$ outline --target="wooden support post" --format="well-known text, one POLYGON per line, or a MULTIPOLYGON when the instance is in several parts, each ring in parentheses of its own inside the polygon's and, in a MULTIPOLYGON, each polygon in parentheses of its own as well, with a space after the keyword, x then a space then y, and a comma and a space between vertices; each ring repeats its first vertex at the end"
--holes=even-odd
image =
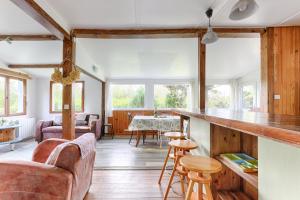
POLYGON ((198 74, 199 72, 198 78, 199 96, 199 107, 201 110, 206 108, 205 107, 206 93, 205 89, 206 85, 206 69, 205 71, 206 65, 206 45, 201 43, 201 41, 203 34, 200 34, 198 38, 198 74))
POLYGON ((102 98, 101 103, 101 118, 102 122, 101 135, 105 133, 104 132, 105 127, 103 126, 105 123, 105 115, 106 101, 105 103, 106 98, 105 93, 106 95, 106 83, 104 82, 102 82, 102 93, 101 100, 102 98))
MULTIPOLYGON (((72 85, 66 85, 64 86, 63 87, 63 106, 62 117, 63 137, 65 139, 71 140, 75 139, 75 135, 74 114, 74 106, 72 100, 72 85)), ((71 71, 72 71, 73 67, 75 51, 75 44, 73 40, 64 39, 63 44, 63 58, 64 62, 63 67, 63 75, 64 77, 68 76, 71 71)))

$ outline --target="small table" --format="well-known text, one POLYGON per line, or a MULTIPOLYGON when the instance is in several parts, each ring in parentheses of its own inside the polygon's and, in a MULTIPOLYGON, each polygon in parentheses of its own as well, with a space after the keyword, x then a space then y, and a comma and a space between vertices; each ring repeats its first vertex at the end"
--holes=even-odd
POLYGON ((0 145, 10 144, 11 150, 14 150, 14 144, 20 141, 18 138, 19 134, 19 127, 22 127, 18 124, 16 125, 14 125, 0 126, 0 145))
POLYGON ((160 117, 148 116, 141 116, 138 115, 134 116, 128 128, 128 130, 137 132, 137 138, 136 147, 138 146, 141 135, 140 132, 143 131, 159 131, 163 132, 172 131, 180 131, 180 116, 164 116, 160 117))

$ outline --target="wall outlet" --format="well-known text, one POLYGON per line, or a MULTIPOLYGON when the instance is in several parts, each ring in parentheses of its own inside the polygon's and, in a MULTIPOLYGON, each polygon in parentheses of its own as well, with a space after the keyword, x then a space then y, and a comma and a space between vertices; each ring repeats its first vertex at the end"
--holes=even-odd
POLYGON ((278 95, 274 95, 274 100, 280 100, 280 95, 276 94, 278 95))
POLYGON ((64 106, 64 110, 68 110, 70 106, 68 105, 70 104, 64 104, 63 108, 64 106))

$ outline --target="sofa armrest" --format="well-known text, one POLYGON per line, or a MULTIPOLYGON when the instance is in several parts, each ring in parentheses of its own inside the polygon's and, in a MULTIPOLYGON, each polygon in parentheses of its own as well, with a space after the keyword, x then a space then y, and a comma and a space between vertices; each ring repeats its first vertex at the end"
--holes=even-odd
POLYGON ((58 145, 69 141, 69 140, 53 138, 54 139, 49 139, 45 140, 38 145, 35 149, 33 153, 32 160, 36 162, 43 163, 45 163, 51 153, 56 146, 58 146, 58 145))
POLYGON ((43 140, 42 129, 53 125, 53 121, 51 120, 49 121, 41 120, 37 122, 35 136, 35 140, 39 143, 43 140))
POLYGON ((47 165, 39 163, 26 161, 0 161, 0 199, 66 199, 70 200, 71 195, 72 181, 72 174, 66 170, 62 169, 56 167, 51 165, 47 165))
POLYGON ((100 139, 101 133, 101 127, 102 123, 100 119, 96 120, 93 120, 91 123, 91 133, 92 131, 95 135, 96 140, 100 139))

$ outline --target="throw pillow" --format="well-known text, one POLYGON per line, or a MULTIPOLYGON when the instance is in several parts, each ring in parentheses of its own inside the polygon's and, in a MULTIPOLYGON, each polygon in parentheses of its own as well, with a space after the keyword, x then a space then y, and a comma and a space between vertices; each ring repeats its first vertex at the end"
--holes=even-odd
POLYGON ((60 115, 58 115, 54 117, 53 124, 55 126, 62 126, 62 116, 60 115))
POLYGON ((88 123, 90 127, 93 120, 94 121, 98 119, 98 116, 96 115, 90 115, 89 118, 89 122, 88 123))

